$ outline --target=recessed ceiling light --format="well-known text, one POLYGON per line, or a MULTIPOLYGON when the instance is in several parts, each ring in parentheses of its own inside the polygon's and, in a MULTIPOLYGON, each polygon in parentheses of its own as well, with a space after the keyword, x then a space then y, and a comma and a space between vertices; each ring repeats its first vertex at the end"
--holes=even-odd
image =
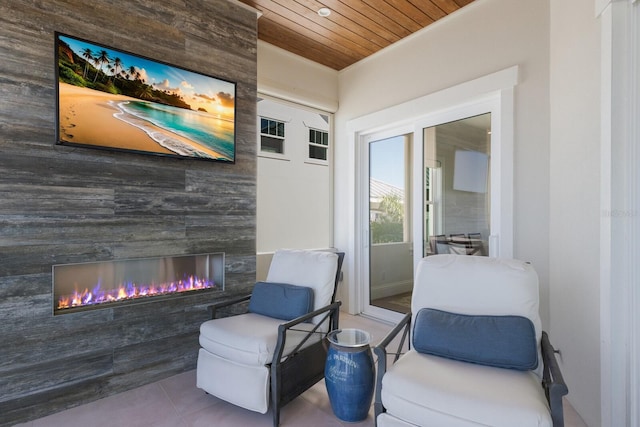
POLYGON ((326 7, 322 7, 317 12, 319 16, 323 17, 327 17, 331 14, 331 10, 330 9, 326 7))

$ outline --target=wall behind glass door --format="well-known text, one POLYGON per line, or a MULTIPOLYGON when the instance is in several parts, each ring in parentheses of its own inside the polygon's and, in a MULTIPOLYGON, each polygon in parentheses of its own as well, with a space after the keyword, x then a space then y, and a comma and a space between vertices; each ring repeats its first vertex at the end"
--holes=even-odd
POLYGON ((424 256, 446 253, 465 255, 489 255, 490 219, 490 184, 491 114, 488 113, 430 127, 423 129, 424 151, 424 246, 424 256))
POLYGON ((413 230, 411 218, 411 160, 412 146, 411 135, 401 135, 390 138, 369 142, 369 305, 402 313, 410 312, 411 293, 413 286, 413 230))

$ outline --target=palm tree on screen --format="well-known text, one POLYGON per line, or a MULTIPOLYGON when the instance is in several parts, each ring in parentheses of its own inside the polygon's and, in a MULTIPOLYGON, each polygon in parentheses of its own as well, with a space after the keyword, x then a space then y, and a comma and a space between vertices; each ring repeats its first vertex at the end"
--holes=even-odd
POLYGON ((88 70, 89 62, 94 60, 93 52, 90 48, 86 48, 82 51, 82 55, 86 60, 83 73, 83 78, 87 79, 86 78, 87 72, 88 70))
POLYGON ((152 99, 153 97, 153 90, 152 86, 145 84, 143 84, 140 88, 137 93, 137 96, 141 99, 152 99))
POLYGON ((119 57, 115 57, 113 61, 113 67, 110 68, 110 70, 114 79, 114 86, 117 79, 117 78, 120 73, 123 69, 124 68, 122 62, 122 61, 119 57))
POLYGON ((97 72, 96 71, 96 75, 94 79, 94 83, 96 82, 98 74, 103 71, 103 65, 105 64, 109 64, 109 63, 111 59, 108 55, 108 52, 105 50, 101 50, 98 54, 98 55, 94 60, 96 64, 97 64, 99 68, 99 72, 97 72))

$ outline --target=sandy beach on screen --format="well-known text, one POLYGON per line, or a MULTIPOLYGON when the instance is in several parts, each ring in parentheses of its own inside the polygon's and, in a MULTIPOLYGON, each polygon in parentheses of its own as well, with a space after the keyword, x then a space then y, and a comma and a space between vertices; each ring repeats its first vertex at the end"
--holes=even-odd
MULTIPOLYGON (((121 95, 116 95, 63 83, 59 84, 59 94, 60 139, 65 142, 141 151, 164 154, 175 154, 158 143, 144 131, 115 117, 114 113, 121 112, 115 105, 110 105, 109 101, 119 102, 127 100, 139 101, 137 99, 121 95)), ((216 158, 222 157, 219 153, 181 136, 148 123, 147 126, 172 137, 216 158)))

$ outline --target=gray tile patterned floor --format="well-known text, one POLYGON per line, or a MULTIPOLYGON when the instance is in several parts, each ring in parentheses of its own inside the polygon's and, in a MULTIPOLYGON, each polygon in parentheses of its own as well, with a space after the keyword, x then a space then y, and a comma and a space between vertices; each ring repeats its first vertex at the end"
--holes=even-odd
MULTIPOLYGON (((242 409, 207 394, 195 387, 195 371, 189 371, 154 383, 20 425, 22 427, 162 427, 234 427, 259 426, 270 427, 272 423, 271 413, 261 414, 242 409)), ((370 410, 368 418, 358 423, 345 423, 336 418, 331 409, 324 382, 321 381, 298 398, 284 407, 281 412, 281 427, 329 427, 356 426, 370 427, 374 425, 373 408, 370 410)), ((361 328, 372 334, 372 342, 378 343, 392 327, 364 317, 341 313, 340 322, 343 328, 361 328)), ((587 427, 577 413, 566 402, 565 407, 565 427, 587 427)))

